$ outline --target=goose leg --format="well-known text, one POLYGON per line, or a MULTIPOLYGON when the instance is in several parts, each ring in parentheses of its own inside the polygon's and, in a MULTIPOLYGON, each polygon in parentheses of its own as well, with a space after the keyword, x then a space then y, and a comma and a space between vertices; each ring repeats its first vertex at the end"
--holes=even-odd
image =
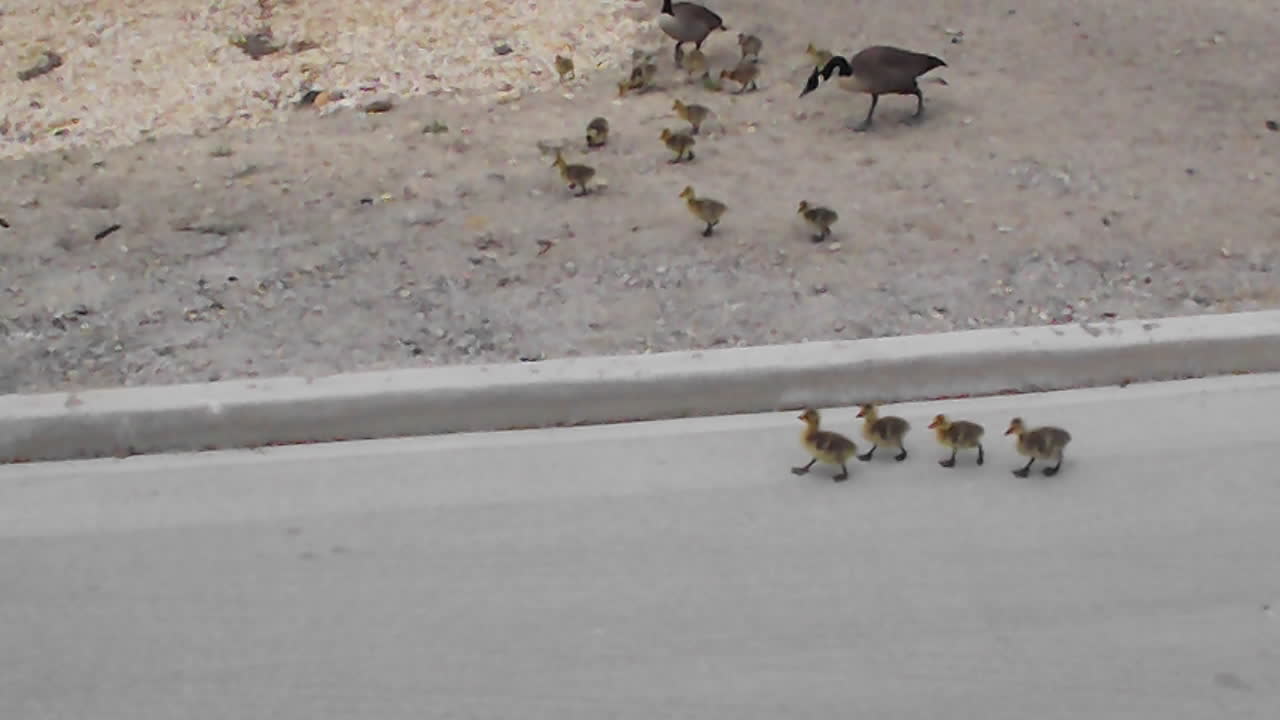
POLYGON ((795 467, 791 469, 794 475, 803 475, 809 472, 809 471, 816 461, 816 457, 815 459, 811 459, 809 463, 803 466, 795 467))
POLYGON ((825 241, 829 233, 829 228, 824 228, 821 232, 817 234, 812 237, 812 242, 817 243, 821 243, 825 241))
POLYGON ((864 132, 870 128, 872 121, 873 114, 878 104, 878 94, 872 94, 870 106, 864 120, 851 128, 855 132, 864 132))
POLYGON ((1028 476, 1031 466, 1035 462, 1035 458, 1031 458, 1026 465, 1018 469, 1013 470, 1012 472, 1016 477, 1025 478, 1028 476))
POLYGON ((706 227, 702 234, 703 237, 708 237, 712 234, 715 223, 707 223, 706 227))
POLYGON ((900 446, 901 452, 895 456, 895 460, 899 462, 904 461, 908 456, 908 452, 905 446, 900 446))
POLYGON ((984 463, 984 452, 983 447, 980 442, 977 447, 978 450, 977 465, 981 467, 984 463))
POLYGON ((949 468, 954 467, 956 463, 957 449, 953 448, 951 455, 948 459, 940 460, 939 463, 942 467, 949 468))
POLYGON ((674 56, 675 63, 677 67, 682 67, 684 54, 682 49, 683 41, 677 41, 675 45, 674 56))
POLYGON ((924 114, 924 107, 923 94, 917 84, 911 94, 915 95, 917 99, 917 109, 911 117, 914 120, 919 119, 924 114))
POLYGON ((857 456, 859 460, 864 461, 870 461, 872 458, 875 450, 877 449, 878 445, 873 444, 870 450, 864 454, 857 456))
POLYGON ((847 480, 849 476, 849 473, 845 464, 841 462, 841 473, 833 477, 833 481, 837 482, 841 482, 847 480))
POLYGON ((1062 462, 1062 456, 1059 456, 1057 463, 1053 466, 1044 468, 1042 472, 1044 476, 1051 477, 1057 474, 1061 466, 1062 462))

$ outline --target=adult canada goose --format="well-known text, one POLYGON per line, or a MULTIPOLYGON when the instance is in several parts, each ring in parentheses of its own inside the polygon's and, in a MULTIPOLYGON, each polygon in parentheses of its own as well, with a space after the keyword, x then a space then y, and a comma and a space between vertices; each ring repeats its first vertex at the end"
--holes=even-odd
POLYGON ((917 97, 917 108, 911 119, 919 119, 923 113, 923 94, 916 79, 934 68, 947 66, 943 60, 934 56, 890 46, 871 46, 860 51, 849 58, 834 56, 823 67, 815 67, 799 97, 803 97, 817 88, 820 80, 829 80, 833 74, 839 73, 838 85, 846 91, 869 94, 872 100, 865 119, 851 129, 860 132, 869 129, 880 96, 892 94, 913 95, 917 97))
POLYGON ((658 23, 664 33, 676 40, 675 59, 677 66, 681 65, 683 53, 682 47, 684 43, 692 42, 698 50, 711 32, 728 30, 720 16, 702 5, 690 2, 673 2, 669 0, 663 0, 658 23))

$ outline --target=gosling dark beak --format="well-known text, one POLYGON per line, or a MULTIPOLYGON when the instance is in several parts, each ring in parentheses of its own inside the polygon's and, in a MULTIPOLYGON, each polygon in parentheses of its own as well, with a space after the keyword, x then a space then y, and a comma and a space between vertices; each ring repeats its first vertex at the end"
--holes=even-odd
POLYGON ((1005 436, 1010 435, 1014 433, 1015 429, 1015 428, 1011 427, 1009 428, 1008 428, 1004 434, 1005 436))

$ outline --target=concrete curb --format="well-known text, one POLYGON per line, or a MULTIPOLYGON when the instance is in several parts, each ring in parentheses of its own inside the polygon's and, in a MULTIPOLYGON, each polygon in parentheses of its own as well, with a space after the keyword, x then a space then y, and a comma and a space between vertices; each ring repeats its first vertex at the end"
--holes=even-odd
POLYGON ((1082 325, 982 330, 886 338, 632 356, 564 359, 524 364, 469 366, 347 374, 318 378, 282 378, 0 397, 0 463, 391 437, 784 410, 804 406, 845 406, 864 401, 896 402, 1255 372, 1280 371, 1280 310, 1082 325))

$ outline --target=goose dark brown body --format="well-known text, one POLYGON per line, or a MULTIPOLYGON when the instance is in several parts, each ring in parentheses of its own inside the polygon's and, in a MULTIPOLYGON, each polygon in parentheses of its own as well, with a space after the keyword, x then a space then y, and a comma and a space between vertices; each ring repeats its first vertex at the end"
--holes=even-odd
POLYGON ((682 56, 682 47, 684 43, 691 42, 699 49, 710 33, 717 30, 729 30, 718 14, 699 4, 688 2, 673 2, 669 0, 664 0, 657 23, 666 35, 676 40, 675 59, 677 66, 681 66, 682 56))
POLYGON ((847 91, 871 95, 871 103, 864 121, 853 128, 856 132, 869 129, 880 96, 895 94, 917 96, 917 108, 913 120, 923 115, 923 94, 918 85, 918 78, 936 67, 946 67, 946 63, 938 57, 890 46, 873 46, 863 49, 848 59, 838 56, 832 57, 823 67, 815 67, 801 93, 801 97, 818 88, 820 81, 830 79, 833 74, 838 74, 838 84, 847 91))

